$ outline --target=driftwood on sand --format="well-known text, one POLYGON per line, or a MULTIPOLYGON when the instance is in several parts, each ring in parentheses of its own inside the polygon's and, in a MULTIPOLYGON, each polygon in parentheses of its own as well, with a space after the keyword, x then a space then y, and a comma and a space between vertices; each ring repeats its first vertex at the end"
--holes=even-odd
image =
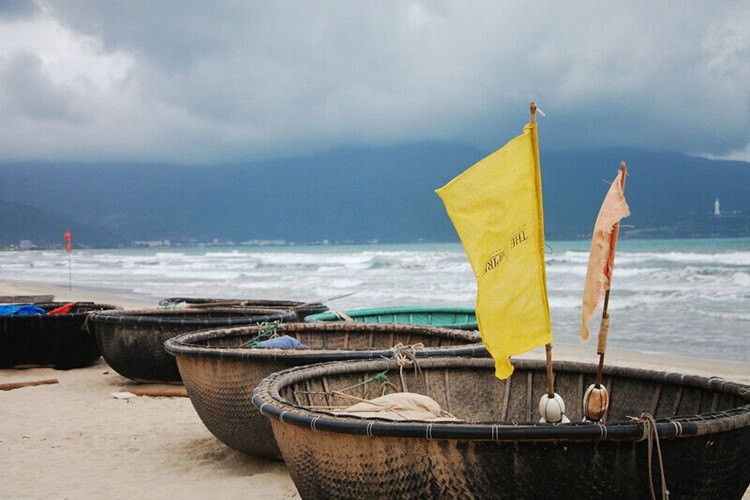
POLYGON ((58 379, 42 379, 44 380, 28 381, 12 383, 4 383, 0 384, 0 390, 8 391, 21 388, 33 386, 55 384, 59 383, 58 379))
POLYGON ((158 384, 132 384, 122 388, 121 391, 128 392, 138 396, 165 397, 189 397, 186 388, 182 385, 158 384))

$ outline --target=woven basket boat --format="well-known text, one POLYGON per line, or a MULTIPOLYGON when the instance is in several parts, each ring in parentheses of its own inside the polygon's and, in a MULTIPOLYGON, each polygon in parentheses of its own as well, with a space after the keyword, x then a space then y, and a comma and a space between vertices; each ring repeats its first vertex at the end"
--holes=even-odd
POLYGON ((407 306, 399 307, 364 309, 345 311, 341 314, 336 312, 325 312, 305 317, 305 321, 314 322, 346 321, 348 316, 356 322, 369 323, 393 323, 426 325, 445 328, 468 330, 478 330, 474 309, 453 307, 429 307, 407 306))
POLYGON ((180 336, 166 342, 165 349, 176 357, 182 379, 194 407, 208 429, 220 440, 234 449, 257 456, 280 458, 280 453, 273 437, 269 421, 257 412, 252 403, 252 391, 259 381, 273 372, 296 366, 338 360, 392 357, 398 344, 407 346, 421 343, 425 347, 413 350, 416 357, 486 355, 478 334, 423 326, 401 325, 337 323, 288 323, 278 325, 277 334, 293 336, 311 348, 307 350, 244 348, 237 347, 259 334, 259 327, 246 327, 193 333, 180 336))
POLYGON ((180 376, 174 358, 164 351, 164 342, 171 337, 197 330, 293 320, 296 316, 293 311, 276 309, 234 307, 221 309, 143 310, 115 311, 91 314, 88 319, 87 326, 95 335, 97 343, 104 358, 111 367, 120 374, 135 381, 148 382, 180 382, 180 376))
MULTIPOLYGON (((667 486, 672 498, 741 498, 750 483, 750 387, 719 379, 614 367, 605 368, 605 384, 610 389, 611 403, 605 426, 581 422, 583 392, 595 379, 596 365, 563 362, 555 363, 556 389, 567 400, 572 425, 538 424, 538 401, 546 389, 545 364, 540 361, 515 361, 516 373, 504 382, 494 378, 494 360, 478 358, 434 358, 419 360, 421 374, 405 371, 408 391, 428 395, 463 423, 436 423, 339 416, 320 407, 349 406, 353 402, 332 392, 356 385, 383 371, 393 380, 399 366, 392 360, 359 361, 294 368, 267 377, 256 388, 252 402, 271 420, 278 446, 302 498, 412 498, 435 497, 502 498, 650 498, 647 425, 628 419, 649 411, 656 419, 667 486)), ((350 393, 366 400, 380 394, 379 382, 359 386, 350 393)), ((657 497, 661 493, 658 461, 655 449, 652 468, 657 497)))
MULTIPOLYGON (((69 369, 88 365, 99 359, 100 353, 94 336, 82 328, 88 314, 93 311, 114 310, 117 306, 105 304, 96 304, 92 302, 78 302, 68 314, 16 316, 0 316, 0 368, 19 366, 50 366, 60 369, 69 369)), ((64 301, 33 304, 48 311, 64 306, 64 301)))
POLYGON ((218 308, 233 307, 246 307, 293 310, 297 313, 296 321, 302 321, 306 316, 325 312, 329 307, 321 303, 308 303, 296 301, 255 299, 231 299, 209 298, 173 297, 164 299, 159 302, 160 306, 167 307, 182 303, 188 304, 189 308, 220 307, 218 308))

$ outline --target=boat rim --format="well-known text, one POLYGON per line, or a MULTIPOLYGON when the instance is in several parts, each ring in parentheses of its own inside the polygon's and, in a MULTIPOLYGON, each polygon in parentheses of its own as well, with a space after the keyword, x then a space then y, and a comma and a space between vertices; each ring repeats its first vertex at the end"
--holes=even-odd
POLYGON ((170 297, 159 301, 159 306, 163 307, 184 302, 191 305, 207 305, 214 302, 219 303, 220 306, 225 303, 231 303, 232 307, 242 306, 249 307, 270 308, 274 309, 281 308, 295 308, 299 309, 304 307, 325 306, 320 302, 305 302, 292 300, 276 299, 247 299, 225 298, 187 297, 170 297), (236 305, 233 303, 240 303, 236 305))
MULTIPOLYGON (((444 313, 467 314, 475 315, 475 309, 464 307, 442 306, 437 307, 425 306, 395 306, 391 307, 385 307, 344 310, 343 312, 354 318, 379 314, 397 314, 412 313, 416 314, 429 313, 444 313)), ((327 312, 317 313, 306 317, 304 321, 311 322, 337 320, 336 311, 325 311, 327 312)), ((476 324, 476 322, 472 322, 467 324, 476 324)), ((429 325, 433 327, 438 325, 429 325)))
MULTIPOLYGON (((641 441, 648 438, 647 425, 638 420, 601 423, 580 422, 564 424, 495 422, 453 422, 395 421, 373 417, 365 418, 342 416, 322 410, 312 410, 303 405, 290 404, 278 391, 283 387, 305 379, 310 375, 330 375, 366 371, 398 370, 397 360, 381 359, 367 362, 359 361, 326 363, 295 367, 274 373, 263 379, 254 389, 252 401, 262 414, 283 423, 319 431, 368 436, 463 440, 517 441, 641 441)), ((726 392, 745 399, 746 404, 729 410, 692 415, 657 418, 656 423, 659 438, 674 438, 716 433, 750 426, 750 386, 729 381, 719 377, 707 377, 616 366, 607 366, 604 370, 605 375, 622 376, 645 380, 655 380, 726 392)), ((461 367, 494 368, 494 360, 487 358, 450 357, 419 360, 422 368, 440 368, 461 367)), ((554 365, 555 370, 589 374, 596 374, 597 364, 557 361, 554 365)), ((514 360, 514 366, 518 369, 544 370, 547 364, 542 360, 514 360)))
POLYGON ((261 322, 287 321, 296 318, 296 313, 290 309, 250 308, 229 307, 223 308, 148 309, 105 311, 90 313, 88 320, 96 323, 154 325, 202 326, 211 327, 252 325, 261 322), (227 313, 227 316, 197 319, 197 318, 171 317, 186 313, 199 315, 227 313), (244 312, 254 315, 243 316, 237 313, 244 312))
MULTIPOLYGON (((260 328, 253 325, 247 325, 243 327, 206 330, 186 333, 169 339, 164 343, 165 350, 174 356, 203 357, 242 360, 262 360, 309 363, 326 361, 351 360, 365 360, 378 357, 389 358, 394 357, 395 347, 358 349, 305 349, 257 348, 233 346, 206 346, 195 343, 221 337, 250 328, 260 328)), ((380 331, 385 332, 406 331, 438 334, 444 337, 461 338, 467 340, 467 344, 447 346, 427 347, 413 351, 415 355, 420 358, 444 356, 449 353, 458 356, 480 356, 488 354, 478 334, 459 330, 422 325, 367 323, 297 322, 299 323, 282 323, 277 326, 281 333, 292 325, 308 330, 325 331, 333 329, 333 324, 337 328, 359 331, 380 331)))

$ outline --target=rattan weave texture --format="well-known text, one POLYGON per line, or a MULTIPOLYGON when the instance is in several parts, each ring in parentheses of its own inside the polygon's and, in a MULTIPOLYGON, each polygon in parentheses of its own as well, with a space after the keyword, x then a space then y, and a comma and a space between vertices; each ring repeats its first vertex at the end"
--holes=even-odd
MULTIPOLYGON (((573 423, 565 425, 537 424, 537 404, 546 387, 544 361, 515 360, 516 371, 508 383, 494 379, 494 365, 491 359, 433 358, 420 361, 421 374, 407 374, 408 390, 428 395, 466 423, 397 422, 336 416, 318 406, 347 404, 345 398, 323 395, 385 370, 393 374, 398 368, 392 360, 353 361, 295 368, 266 377, 257 387, 253 401, 271 420, 276 440, 302 498, 414 498, 437 497, 510 498, 649 498, 647 450, 643 425, 626 417, 648 411, 656 416, 670 498, 741 498, 750 483, 750 387, 718 379, 615 367, 605 369, 605 379, 613 399, 606 425, 580 423, 582 391, 594 380, 596 366, 565 362, 555 363, 557 391, 565 396, 573 423)), ((659 477, 657 462, 652 462, 654 477, 659 477)), ((367 396, 365 388, 357 396, 367 396)))
POLYGON ((278 326, 277 334, 294 336, 313 349, 307 350, 237 348, 259 332, 259 327, 247 327, 198 332, 177 337, 166 342, 166 349, 176 357, 182 378, 194 407, 206 426, 217 438, 234 449, 258 456, 280 458, 280 454, 272 434, 269 422, 252 405, 252 392, 258 382, 271 373, 290 367, 340 359, 391 357, 396 344, 411 345, 421 343, 425 347, 414 351, 418 358, 442 355, 486 355, 486 351, 475 333, 421 326, 385 324, 319 323, 286 323, 278 326))

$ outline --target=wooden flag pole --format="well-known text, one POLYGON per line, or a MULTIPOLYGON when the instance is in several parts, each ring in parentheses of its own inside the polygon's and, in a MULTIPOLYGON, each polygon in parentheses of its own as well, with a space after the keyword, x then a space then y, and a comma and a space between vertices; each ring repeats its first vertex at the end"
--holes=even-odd
MULTIPOLYGON (((608 333, 610 324, 608 309, 610 295, 611 281, 610 277, 610 282, 605 294, 598 340, 597 354, 599 355, 599 361, 595 385, 598 389, 602 382, 603 374, 604 358, 606 350, 608 333)), ((611 238, 612 260, 613 264, 616 246, 618 240, 620 223, 618 221, 614 226, 611 238)), ((623 173, 623 192, 624 194, 625 184, 627 176, 627 167, 625 162, 621 162, 620 169, 623 173)))
POLYGON ((597 389, 601 386, 603 377, 604 355, 605 355, 607 339, 609 327, 609 321, 608 306, 610 294, 609 288, 605 293, 602 315, 599 332, 597 352, 599 356, 599 360, 595 385, 597 389))
MULTIPOLYGON (((554 388, 554 376, 552 364, 552 343, 545 344, 547 380, 547 394, 550 398, 554 398, 555 393, 554 388)), ((530 124, 536 124, 536 116, 537 106, 533 100, 530 104, 530 124)))
MULTIPOLYGON (((545 345, 547 384, 547 392, 541 398, 539 404, 539 409, 541 417, 540 422, 556 424, 561 423, 568 423, 569 419, 565 414, 565 404, 561 396, 555 393, 554 386, 554 375, 552 361, 552 342, 545 345)), ((530 104, 530 124, 536 124, 536 116, 537 106, 533 100, 530 104)))
MULTIPOLYGON (((612 276, 610 274, 608 286, 605 295, 599 334, 597 352, 599 356, 599 361, 595 383, 590 385, 586 391, 583 399, 584 421, 599 422, 605 418, 608 410, 609 402, 609 396, 607 388, 602 384, 603 376, 604 358, 606 349, 610 320, 608 309, 612 276)), ((618 237, 620 224, 619 221, 614 225, 610 239, 611 257, 612 265, 614 262, 614 255, 618 237)), ((621 162, 620 169, 622 173, 623 183, 623 192, 627 172, 627 168, 625 162, 621 162)))
POLYGON ((554 398, 555 393, 554 388, 554 376, 552 362, 552 343, 545 344, 547 379, 547 394, 550 398, 554 398))

